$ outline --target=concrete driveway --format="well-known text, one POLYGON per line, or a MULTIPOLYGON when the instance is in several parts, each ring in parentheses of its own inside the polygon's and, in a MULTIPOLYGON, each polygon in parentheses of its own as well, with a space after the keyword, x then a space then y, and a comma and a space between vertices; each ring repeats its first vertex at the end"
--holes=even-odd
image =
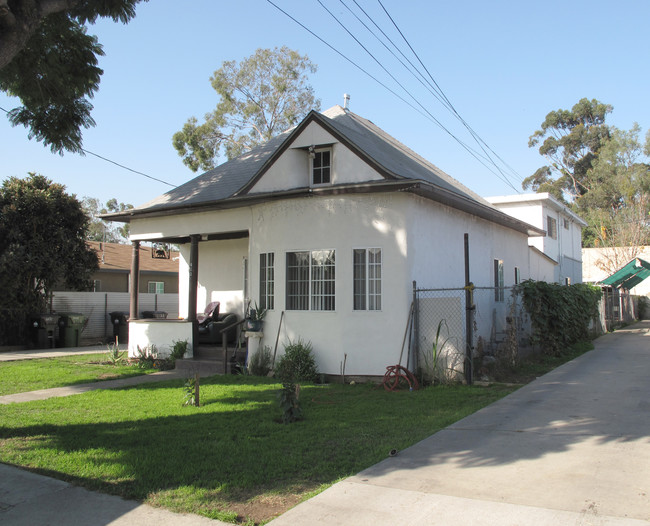
POLYGON ((397 455, 337 484, 271 522, 272 526, 325 524, 332 525, 499 525, 626 525, 647 524, 650 519, 650 322, 645 321, 597 339, 596 349, 542 377, 502 400, 460 421, 397 455))

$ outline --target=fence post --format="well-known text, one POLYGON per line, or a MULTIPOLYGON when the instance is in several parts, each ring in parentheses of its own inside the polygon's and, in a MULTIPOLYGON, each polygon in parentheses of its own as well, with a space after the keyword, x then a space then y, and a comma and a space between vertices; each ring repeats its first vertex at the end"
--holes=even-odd
POLYGON ((108 342, 108 332, 107 328, 108 322, 108 295, 109 294, 105 293, 104 312, 104 342, 108 342))
POLYGON ((419 342, 420 344, 419 331, 419 307, 417 293, 417 287, 416 282, 414 279, 412 283, 413 289, 413 298, 412 300, 414 308, 413 313, 413 334, 414 340, 413 350, 414 354, 413 359, 413 372, 417 371, 420 353, 419 342))
POLYGON ((467 385, 471 385, 473 376, 472 365, 472 349, 473 329, 471 316, 473 308, 473 299, 472 295, 473 285, 470 280, 469 237, 468 233, 464 233, 464 249, 465 271, 465 295, 466 311, 465 315, 466 319, 466 341, 465 364, 464 371, 467 385))

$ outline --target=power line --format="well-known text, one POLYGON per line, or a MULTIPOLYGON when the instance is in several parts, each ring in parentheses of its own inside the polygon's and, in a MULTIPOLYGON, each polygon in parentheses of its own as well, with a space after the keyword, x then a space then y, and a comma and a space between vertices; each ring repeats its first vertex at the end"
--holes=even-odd
MULTIPOLYGON (((439 126, 475 158, 487 169, 496 176, 500 176, 481 160, 482 155, 471 148, 452 133, 429 112, 425 109, 426 114, 378 79, 363 68, 310 29, 287 12, 270 0, 266 1, 293 21, 336 53, 399 99, 421 115, 430 120, 439 126)), ((516 191, 516 189, 508 180, 501 179, 516 191)))
MULTIPOLYGON (((160 179, 154 177, 147 174, 133 169, 107 158, 83 148, 79 148, 83 153, 88 154, 115 165, 121 168, 150 179, 172 187, 172 188, 176 188, 176 185, 172 184, 160 179)), ((9 114, 9 111, 2 107, 0 109, 6 113, 9 114)))
MULTIPOLYGON (((422 61, 419 56, 383 4, 381 0, 377 0, 380 5, 398 32, 431 80, 440 94, 446 102, 447 106, 465 127, 473 137, 487 156, 490 157, 483 145, 498 159, 522 182, 521 176, 500 157, 471 127, 461 116, 435 80, 428 69, 422 61)), ((506 177, 494 161, 490 158, 499 171, 506 177)))

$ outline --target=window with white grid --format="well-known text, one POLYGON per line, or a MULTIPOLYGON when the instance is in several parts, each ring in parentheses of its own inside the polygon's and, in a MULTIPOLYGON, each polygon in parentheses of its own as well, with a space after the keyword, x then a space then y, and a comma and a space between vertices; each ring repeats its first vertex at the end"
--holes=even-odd
POLYGON ((331 180, 331 149, 314 151, 312 161, 312 184, 317 185, 330 184, 331 180))
POLYGON ((274 309, 274 253, 262 253, 260 256, 260 303, 259 305, 261 309, 274 309))
POLYGON ((381 248, 372 248, 368 249, 353 249, 353 270, 354 274, 353 289, 353 300, 354 310, 381 310, 381 301, 382 257, 381 248))
POLYGON ((286 270, 287 274, 286 285, 286 310, 324 310, 331 311, 335 310, 335 250, 318 250, 313 251, 287 252, 286 257, 286 270))

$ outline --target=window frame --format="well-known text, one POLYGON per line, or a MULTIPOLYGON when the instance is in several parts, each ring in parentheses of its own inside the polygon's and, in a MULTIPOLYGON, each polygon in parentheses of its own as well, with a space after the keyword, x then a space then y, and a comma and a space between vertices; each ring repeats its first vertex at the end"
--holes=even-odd
POLYGON ((353 285, 352 289, 353 297, 353 311, 361 312, 364 311, 382 311, 382 299, 383 293, 382 289, 383 273, 383 251, 381 247, 360 247, 352 249, 353 277, 353 285), (363 253, 363 265, 357 260, 357 256, 363 253), (372 250, 377 260, 370 262, 370 255, 372 250))
POLYGON ((494 274, 495 302, 504 302, 505 298, 504 288, 505 284, 504 279, 504 264, 503 260, 498 259, 494 259, 493 264, 494 274))
POLYGON ((310 186, 314 187, 327 186, 332 185, 332 179, 333 151, 333 147, 321 147, 310 151, 310 186), (320 156, 321 158, 324 153, 329 154, 329 164, 325 165, 315 166, 316 159, 320 156), (323 169, 327 169, 328 179, 327 181, 323 181, 322 172, 323 169), (316 170, 321 170, 319 179, 321 180, 317 183, 315 177, 316 174, 316 170))
POLYGON ((274 310, 275 288, 275 252, 267 252, 265 253, 260 253, 259 298, 259 305, 260 309, 270 310, 274 310))
POLYGON ((286 273, 285 296, 285 310, 301 311, 336 312, 336 249, 314 249, 312 250, 301 250, 287 251, 285 255, 286 273), (315 265, 314 261, 319 258, 324 258, 324 265, 315 265), (294 268, 297 275, 297 280, 291 275, 294 268), (296 261, 291 261, 291 257, 296 257, 296 261), (306 261, 299 261, 301 258, 306 261))
POLYGON ((514 284, 517 285, 521 283, 521 279, 520 268, 516 266, 514 268, 514 284))
POLYGON ((557 230, 557 220, 553 217, 551 215, 547 215, 547 235, 551 238, 556 240, 558 235, 557 230))
POLYGON ((148 281, 148 293, 153 294, 164 294, 165 285, 165 281, 148 281), (155 284, 155 289, 152 293, 151 289, 151 286, 155 284), (162 286, 162 291, 158 290, 159 286, 162 286))

